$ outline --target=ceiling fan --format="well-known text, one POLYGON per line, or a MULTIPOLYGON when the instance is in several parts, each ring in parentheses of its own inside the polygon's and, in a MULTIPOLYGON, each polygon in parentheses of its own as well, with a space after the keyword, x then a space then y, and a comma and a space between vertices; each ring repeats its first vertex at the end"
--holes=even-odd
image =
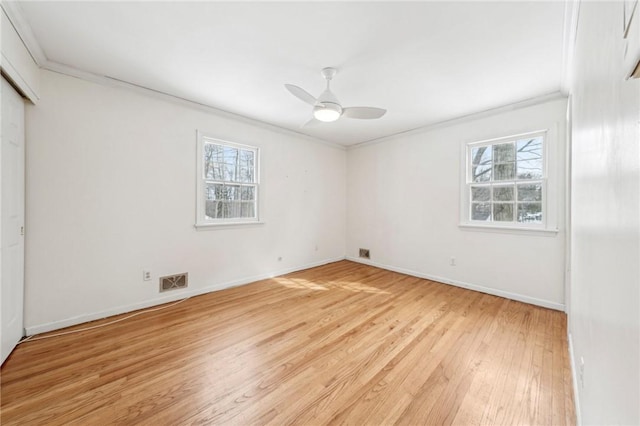
POLYGON ((322 69, 321 74, 327 81, 326 89, 316 98, 303 89, 297 86, 289 84, 285 84, 286 89, 292 94, 301 100, 313 106, 313 117, 302 127, 312 124, 316 124, 319 122, 332 122, 337 120, 341 117, 360 119, 375 119, 380 118, 386 113, 386 109, 371 107, 342 107, 338 99, 330 90, 330 82, 337 73, 337 69, 329 67, 322 69))

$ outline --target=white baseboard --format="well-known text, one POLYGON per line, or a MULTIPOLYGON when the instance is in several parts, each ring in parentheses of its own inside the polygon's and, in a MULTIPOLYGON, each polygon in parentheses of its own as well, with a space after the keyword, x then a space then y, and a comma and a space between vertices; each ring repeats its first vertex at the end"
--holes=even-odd
POLYGON ((569 353, 572 379, 574 402, 574 406, 576 417, 576 423, 578 426, 582 425, 581 416, 579 397, 579 392, 578 382, 577 371, 574 354, 572 336, 569 332, 567 336, 568 342, 569 353))
POLYGON ((392 271, 435 281, 523 302, 557 310, 564 311, 564 305, 548 301, 459 281, 387 265, 365 260, 360 258, 347 256, 331 258, 307 264, 280 270, 205 287, 175 292, 169 295, 93 313, 88 313, 56 321, 25 327, 25 336, 48 332, 83 323, 134 311, 180 300, 186 298, 243 285, 257 281, 342 260, 346 259, 352 261, 369 265, 392 271))
POLYGON ((369 265, 392 271, 451 285, 505 298, 548 308, 561 311, 565 311, 565 305, 558 303, 519 294, 460 281, 438 276, 423 273, 407 269, 386 265, 356 257, 347 256, 346 259, 352 261, 369 265))
POLYGON ((205 287, 172 292, 172 294, 128 305, 116 307, 111 309, 93 313, 88 313, 56 321, 26 327, 25 332, 26 336, 48 332, 83 323, 134 311, 180 300, 186 298, 234 287, 235 287, 301 270, 319 266, 337 261, 344 260, 344 256, 326 259, 295 267, 287 268, 271 272, 205 287))

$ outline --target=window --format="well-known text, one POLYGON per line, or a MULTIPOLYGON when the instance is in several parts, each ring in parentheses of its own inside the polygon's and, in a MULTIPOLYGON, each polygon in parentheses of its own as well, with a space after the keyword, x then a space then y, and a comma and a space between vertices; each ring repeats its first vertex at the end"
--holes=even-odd
POLYGON ((483 224, 529 228, 542 228, 545 224, 546 173, 545 154, 545 132, 537 132, 502 139, 466 144, 466 185, 465 192, 466 222, 470 224, 483 224))
POLYGON ((258 167, 259 153, 258 148, 223 141, 198 133, 197 184, 197 213, 196 226, 203 226, 221 224, 258 222, 258 202, 259 184, 258 167))

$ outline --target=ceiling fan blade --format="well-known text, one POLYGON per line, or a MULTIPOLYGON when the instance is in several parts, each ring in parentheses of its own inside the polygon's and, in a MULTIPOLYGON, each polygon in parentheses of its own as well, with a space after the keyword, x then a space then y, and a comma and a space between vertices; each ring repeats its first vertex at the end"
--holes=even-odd
POLYGON ((301 128, 310 127, 316 126, 317 125, 321 123, 322 122, 318 120, 314 117, 312 117, 312 118, 301 126, 301 128))
POLYGON ((297 86, 289 84, 285 84, 286 89, 292 94, 301 100, 311 105, 315 105, 317 101, 316 98, 303 89, 297 86))
POLYGON ((386 109, 371 107, 347 107, 343 109, 342 116, 350 118, 361 119, 376 119, 382 117, 386 113, 386 109))

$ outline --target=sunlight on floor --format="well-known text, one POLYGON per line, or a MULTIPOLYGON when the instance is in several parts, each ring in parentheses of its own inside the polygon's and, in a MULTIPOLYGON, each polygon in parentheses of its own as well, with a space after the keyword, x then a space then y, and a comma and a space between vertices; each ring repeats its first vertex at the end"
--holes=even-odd
POLYGON ((319 283, 300 278, 291 278, 277 277, 272 279, 284 287, 295 289, 304 289, 320 291, 326 291, 332 289, 338 289, 353 292, 362 292, 376 294, 390 294, 389 292, 381 290, 375 287, 369 286, 356 281, 331 281, 319 283))

